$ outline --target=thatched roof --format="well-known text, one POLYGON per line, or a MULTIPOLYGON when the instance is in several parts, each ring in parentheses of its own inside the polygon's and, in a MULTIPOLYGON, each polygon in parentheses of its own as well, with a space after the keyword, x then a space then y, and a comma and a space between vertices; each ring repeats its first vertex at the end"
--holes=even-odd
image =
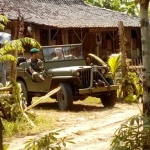
POLYGON ((117 27, 118 25, 118 21, 123 21, 124 26, 129 27, 138 27, 140 26, 139 19, 136 17, 132 17, 126 14, 96 7, 85 4, 82 0, 0 0, 0 8, 4 8, 4 14, 6 14, 7 15, 9 19, 16 19, 18 15, 19 10, 26 20, 24 21, 37 24, 51 26, 62 28, 68 28, 75 27, 79 28, 90 27, 117 27))

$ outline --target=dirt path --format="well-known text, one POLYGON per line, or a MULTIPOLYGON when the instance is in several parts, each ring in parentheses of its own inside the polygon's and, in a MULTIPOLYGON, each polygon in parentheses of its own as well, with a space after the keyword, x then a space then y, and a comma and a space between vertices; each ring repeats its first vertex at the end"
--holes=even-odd
MULTIPOLYGON (((87 105, 82 105, 78 103, 74 106, 74 112, 60 112, 56 111, 54 115, 50 113, 49 115, 58 116, 57 129, 63 129, 60 133, 59 137, 65 137, 63 136, 72 137, 75 144, 67 144, 67 150, 109 150, 110 148, 110 142, 115 131, 124 121, 130 117, 139 113, 140 112, 138 107, 137 104, 132 105, 124 104, 118 104, 112 109, 103 108, 101 105, 93 105, 95 106, 87 105)), ((16 139, 11 142, 9 150, 23 150, 23 144, 26 140, 37 137, 38 136, 26 136, 28 137, 16 139)), ((43 135, 48 133, 49 132, 45 132, 41 134, 43 135)))

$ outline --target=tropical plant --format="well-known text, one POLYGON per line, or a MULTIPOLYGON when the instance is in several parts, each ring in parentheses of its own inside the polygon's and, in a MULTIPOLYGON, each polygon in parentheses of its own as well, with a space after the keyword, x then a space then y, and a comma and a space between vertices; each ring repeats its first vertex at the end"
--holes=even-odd
POLYGON ((115 79, 116 72, 118 72, 121 67, 121 54, 119 53, 117 54, 111 54, 109 57, 107 62, 109 66, 112 73, 113 79, 115 79))
POLYGON ((26 142, 25 143, 25 148, 23 149, 28 150, 44 150, 42 149, 49 150, 62 150, 62 148, 66 147, 66 143, 68 142, 71 143, 75 143, 71 140, 73 139, 65 138, 67 137, 61 138, 55 137, 59 135, 59 131, 55 131, 57 132, 51 132, 48 134, 38 139, 31 139, 26 142))
MULTIPOLYGON (((137 102, 137 100, 142 94, 143 96, 143 91, 142 84, 141 80, 135 71, 129 70, 127 69, 124 77, 122 77, 121 68, 121 55, 120 53, 118 54, 112 54, 109 56, 108 63, 109 66, 113 76, 113 78, 116 84, 119 84, 118 94, 118 98, 120 98, 126 101, 127 102, 137 102)), ((126 66, 128 67, 131 60, 127 58, 126 59, 126 66)))
MULTIPOLYGON (((11 97, 11 98, 6 95, 3 99, 2 98, 0 102, 3 112, 4 115, 8 120, 9 116, 8 118, 9 115, 12 119, 12 116, 15 116, 14 111, 13 113, 14 110, 21 111, 22 101, 21 88, 19 84, 13 79, 11 79, 10 84, 9 82, 8 88, 12 88, 12 93, 11 93, 13 97, 11 97), (10 111, 11 110, 12 111, 8 113, 7 108, 8 110, 8 106, 10 111), (14 100, 14 101, 12 100, 13 98, 14 100), (14 107, 15 109, 12 108, 14 107), (7 113, 7 117, 6 115, 7 113)), ((27 38, 22 38, 17 40, 13 40, 9 42, 6 42, 4 46, 0 49, 0 61, 6 61, 10 60, 16 62, 17 62, 17 58, 10 54, 8 54, 10 51, 17 50, 21 52, 25 51, 24 50, 24 46, 28 44, 29 44, 33 47, 37 47, 37 48, 41 49, 41 47, 39 43, 35 40, 31 38, 29 38, 25 37, 27 38)), ((17 112, 16 115, 19 114, 17 115, 21 114, 17 112)), ((2 92, 1 94, 6 94, 2 92)), ((7 93, 8 95, 8 92, 7 93)))
POLYGON ((111 150, 142 150, 143 147, 144 149, 145 150, 149 150, 150 144, 150 118, 147 116, 139 114, 140 115, 133 116, 126 121, 126 122, 121 125, 119 129, 118 128, 114 134, 114 137, 111 143, 111 150), (147 148, 143 146, 146 144, 147 148))
POLYGON ((8 22, 8 20, 6 16, 2 15, 0 15, 0 30, 4 30, 5 26, 8 22))
POLYGON ((123 98, 124 100, 125 101, 130 103, 133 102, 139 102, 137 101, 143 94, 143 92, 142 83, 139 77, 136 72, 132 72, 128 71, 127 72, 123 78, 121 82, 120 86, 118 90, 118 96, 119 98, 123 98), (125 95, 122 95, 123 94, 125 95))
POLYGON ((21 38, 16 40, 13 40, 9 42, 5 42, 3 47, 1 48, 0 49, 0 61, 7 61, 9 60, 17 62, 17 58, 10 54, 8 54, 9 52, 14 51, 16 50, 21 52, 21 53, 25 51, 24 46, 29 45, 32 47, 37 47, 35 48, 41 49, 41 45, 34 39, 26 37, 25 38, 21 38))

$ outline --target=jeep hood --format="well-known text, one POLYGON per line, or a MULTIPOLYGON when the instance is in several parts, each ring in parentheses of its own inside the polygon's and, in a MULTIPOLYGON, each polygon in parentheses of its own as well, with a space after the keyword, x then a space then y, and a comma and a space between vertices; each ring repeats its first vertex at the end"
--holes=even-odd
POLYGON ((54 76, 58 75, 56 76, 71 76, 75 75, 75 72, 79 70, 91 68, 91 66, 73 66, 69 67, 62 67, 58 68, 48 69, 46 72, 46 74, 54 76))

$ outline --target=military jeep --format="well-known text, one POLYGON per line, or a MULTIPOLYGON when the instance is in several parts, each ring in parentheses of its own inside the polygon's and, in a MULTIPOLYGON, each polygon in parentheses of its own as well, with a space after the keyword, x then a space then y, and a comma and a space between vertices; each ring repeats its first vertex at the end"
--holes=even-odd
POLYGON ((61 87, 59 91, 52 96, 58 101, 58 105, 61 110, 70 110, 72 107, 74 101, 79 100, 83 100, 89 96, 92 96, 100 98, 102 103, 105 107, 112 107, 115 105, 117 98, 116 91, 118 87, 116 84, 115 86, 112 79, 110 76, 109 67, 106 65, 96 65, 93 63, 87 65, 85 60, 83 57, 83 51, 82 44, 71 44, 67 45, 47 46, 43 46, 41 52, 45 71, 44 72, 45 80, 39 83, 32 81, 31 76, 26 70, 24 62, 18 63, 17 72, 17 81, 21 84, 25 99, 30 106, 33 95, 34 96, 42 96, 55 88, 59 86, 61 87), (62 48, 63 59, 53 60, 54 57, 56 57, 55 52, 55 48, 59 48, 57 47, 62 48))

